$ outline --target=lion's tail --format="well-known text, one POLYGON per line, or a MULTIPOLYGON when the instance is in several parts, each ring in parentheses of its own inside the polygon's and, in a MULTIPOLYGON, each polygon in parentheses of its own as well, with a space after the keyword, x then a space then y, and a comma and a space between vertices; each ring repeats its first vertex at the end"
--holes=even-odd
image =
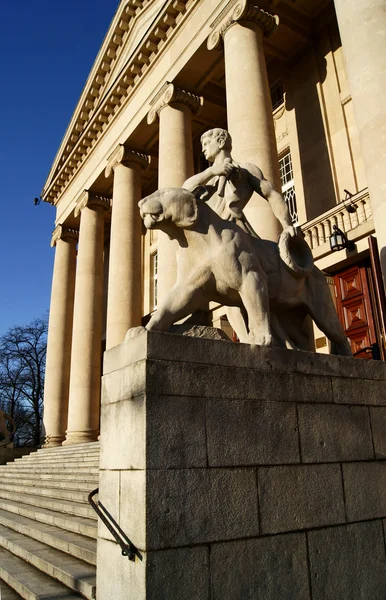
POLYGON ((311 250, 301 235, 291 236, 288 231, 283 231, 279 238, 278 245, 279 253, 281 259, 294 276, 298 278, 306 278, 312 271, 314 267, 314 262, 311 250))

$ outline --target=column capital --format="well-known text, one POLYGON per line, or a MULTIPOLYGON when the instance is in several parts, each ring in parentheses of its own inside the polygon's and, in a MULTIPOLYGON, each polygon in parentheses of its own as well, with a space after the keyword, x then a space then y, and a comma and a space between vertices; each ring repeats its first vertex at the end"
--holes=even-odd
POLYGON ((77 200, 75 209, 74 210, 74 216, 78 217, 80 213, 83 208, 87 207, 91 208, 96 206, 100 206, 106 210, 110 210, 111 206, 111 198, 104 196, 98 194, 92 191, 84 190, 84 191, 77 200))
POLYGON ((105 169, 105 177, 108 178, 111 174, 117 165, 122 164, 125 166, 132 167, 138 166, 145 169, 149 166, 150 162, 150 156, 133 150, 122 144, 119 144, 112 154, 108 158, 108 163, 105 169))
POLYGON ((79 231, 74 228, 69 228, 62 225, 58 224, 55 228, 52 234, 51 243, 51 247, 56 246, 57 241, 62 240, 71 240, 78 241, 79 231))
POLYGON ((210 51, 219 46, 226 31, 233 25, 238 22, 251 22, 257 24, 262 30, 265 37, 270 37, 275 31, 279 23, 279 19, 277 15, 273 15, 261 9, 249 0, 231 0, 210 26, 213 31, 208 37, 207 46, 210 51))
POLYGON ((193 113, 198 114, 200 111, 204 100, 202 96, 198 96, 192 93, 177 87, 172 83, 166 82, 155 96, 151 102, 151 108, 148 114, 147 119, 148 124, 154 123, 157 119, 163 107, 175 103, 179 103, 187 105, 193 113))

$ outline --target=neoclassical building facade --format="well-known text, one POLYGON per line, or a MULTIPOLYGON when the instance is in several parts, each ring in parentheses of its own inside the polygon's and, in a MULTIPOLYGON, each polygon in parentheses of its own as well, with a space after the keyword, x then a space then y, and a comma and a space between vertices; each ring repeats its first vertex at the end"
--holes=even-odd
MULTIPOLYGON (((99 433, 99 411, 103 350, 123 342, 127 329, 145 323, 175 279, 175 246, 164 234, 145 231, 137 207, 139 199, 160 187, 181 186, 187 178, 205 167, 200 148, 200 135, 213 127, 227 128, 232 135, 234 160, 256 163, 287 201, 293 222, 301 227, 312 249, 316 263, 327 275, 341 320, 356 354, 364 358, 378 352, 384 359, 384 289, 381 272, 386 273, 386 121, 384 105, 386 94, 386 17, 382 0, 261 0, 258 5, 248 0, 121 0, 57 154, 41 196, 57 209, 51 245, 55 248, 46 373, 44 416, 47 446, 95 441, 99 433), (336 225, 352 243, 333 252, 329 245, 336 225)), ((249 203, 245 213, 260 237, 276 240, 281 230, 267 202, 256 194, 249 203)), ((231 333, 222 306, 210 306, 211 322, 231 333)), ((328 342, 315 328, 316 350, 328 353, 328 342)))

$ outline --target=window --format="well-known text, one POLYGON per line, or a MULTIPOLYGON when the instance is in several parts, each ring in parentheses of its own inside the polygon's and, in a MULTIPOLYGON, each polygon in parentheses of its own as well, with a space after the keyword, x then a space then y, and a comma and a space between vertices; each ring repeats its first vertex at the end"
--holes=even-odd
POLYGON ((293 174, 291 155, 289 151, 279 159, 281 181, 282 191, 282 195, 288 206, 290 217, 293 224, 298 226, 298 215, 297 211, 296 198, 293 174))
POLYGON ((272 105, 272 109, 274 110, 284 103, 284 93, 282 83, 280 79, 270 86, 271 99, 272 105))
POLYGON ((156 252, 150 255, 150 260, 151 278, 150 301, 151 309, 152 311, 157 309, 158 291, 158 253, 156 252))

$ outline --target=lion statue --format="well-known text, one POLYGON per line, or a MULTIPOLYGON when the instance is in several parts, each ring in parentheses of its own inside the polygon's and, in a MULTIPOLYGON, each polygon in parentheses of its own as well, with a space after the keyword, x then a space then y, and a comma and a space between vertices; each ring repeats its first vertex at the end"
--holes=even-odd
MULTIPOLYGON (((225 220, 212 210, 206 202, 208 193, 205 187, 200 186, 192 192, 182 188, 169 188, 161 189, 139 201, 140 214, 147 229, 161 229, 172 239, 177 239, 179 246, 177 253, 177 281, 147 324, 146 329, 167 332, 174 323, 199 310, 205 310, 209 301, 214 301, 238 311, 243 317, 247 343, 265 346, 278 346, 290 348, 299 348, 297 333, 306 316, 310 315, 331 342, 331 352, 351 357, 351 348, 338 319, 325 276, 314 266, 311 252, 303 239, 298 236, 294 238, 283 232, 278 244, 249 235, 236 222, 225 220)), ((134 328, 128 331, 127 337, 132 337, 144 329, 134 328)))

